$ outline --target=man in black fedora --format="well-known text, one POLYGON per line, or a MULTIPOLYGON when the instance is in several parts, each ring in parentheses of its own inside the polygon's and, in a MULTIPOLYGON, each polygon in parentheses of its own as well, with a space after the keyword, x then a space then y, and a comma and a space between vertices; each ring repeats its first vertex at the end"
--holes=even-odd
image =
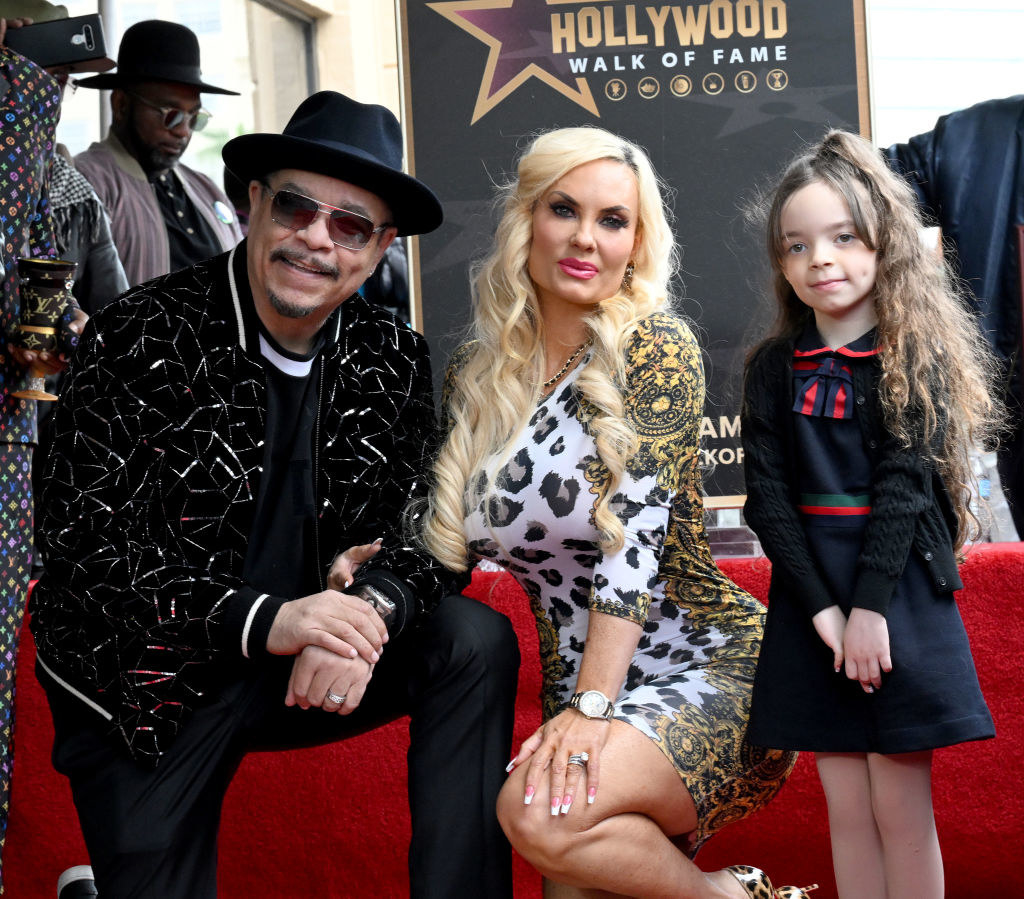
POLYGON ((119 47, 116 70, 78 81, 79 87, 111 89, 112 126, 106 137, 75 157, 75 166, 87 177, 106 206, 112 222, 114 239, 131 286, 217 255, 235 245, 242 237, 233 209, 223 192, 211 179, 179 162, 195 131, 203 129, 210 115, 200 104, 200 93, 238 95, 235 91, 209 85, 202 80, 198 38, 184 25, 158 20, 137 22, 125 31, 119 47))
POLYGON ((303 101, 282 133, 236 137, 223 148, 226 165, 248 184, 252 210, 247 240, 226 254, 133 289, 90 319, 58 409, 39 535, 49 564, 34 593, 31 622, 55 726, 54 765, 69 778, 100 896, 213 897, 216 889, 215 850, 220 803, 241 759, 250 750, 332 742, 410 713, 409 785, 413 835, 408 859, 413 896, 511 896, 510 858, 493 810, 510 744, 518 652, 508 619, 480 604, 452 594, 444 569, 408 539, 404 510, 424 493, 423 476, 436 437, 429 363, 425 339, 356 292, 395 236, 428 232, 441 224, 441 206, 426 185, 401 172, 401 129, 391 112, 325 90, 303 101))

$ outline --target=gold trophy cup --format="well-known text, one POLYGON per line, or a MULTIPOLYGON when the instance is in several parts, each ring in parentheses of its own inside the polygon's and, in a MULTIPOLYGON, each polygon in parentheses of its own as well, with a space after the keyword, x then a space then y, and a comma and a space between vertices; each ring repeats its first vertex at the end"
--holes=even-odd
MULTIPOLYGON (((16 328, 16 344, 26 350, 54 353, 58 351, 58 334, 63 316, 73 301, 71 292, 78 263, 66 260, 38 257, 18 259, 18 272, 20 284, 20 317, 16 328)), ((53 401, 59 398, 45 389, 45 370, 36 364, 30 368, 28 386, 22 390, 12 391, 12 395, 20 398, 53 401)))

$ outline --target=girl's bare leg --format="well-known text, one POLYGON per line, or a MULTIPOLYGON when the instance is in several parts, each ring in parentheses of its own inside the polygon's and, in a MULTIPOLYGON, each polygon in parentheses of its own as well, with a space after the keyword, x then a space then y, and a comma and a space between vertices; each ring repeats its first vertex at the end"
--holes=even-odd
POLYGON ((887 894, 886 869, 881 838, 875 820, 872 786, 867 756, 862 753, 816 753, 815 757, 820 779, 826 796, 834 871, 840 899, 885 899, 889 895, 903 899, 902 894, 887 894))
POLYGON ((512 772, 498 800, 498 816, 512 844, 552 884, 545 884, 546 899, 592 899, 616 895, 671 899, 743 899, 748 894, 728 871, 703 873, 667 836, 688 833, 696 827, 697 817, 693 802, 671 762, 649 738, 624 722, 611 721, 608 740, 602 753, 600 785, 594 804, 575 803, 567 815, 551 816, 547 778, 543 778, 530 805, 524 805, 526 764, 512 772))
POLYGON ((884 854, 884 865, 889 896, 904 899, 942 899, 944 892, 944 872, 932 806, 931 778, 932 752, 926 752, 890 755, 868 754, 867 762, 872 792, 872 803, 884 854))

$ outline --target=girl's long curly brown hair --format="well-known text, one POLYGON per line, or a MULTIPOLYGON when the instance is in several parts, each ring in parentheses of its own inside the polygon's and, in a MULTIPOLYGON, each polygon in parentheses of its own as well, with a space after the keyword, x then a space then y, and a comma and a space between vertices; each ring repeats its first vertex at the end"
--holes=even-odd
POLYGON ((867 140, 848 132, 834 130, 788 166, 772 196, 767 213, 766 237, 778 313, 769 339, 798 336, 813 313, 797 296, 783 274, 784 243, 781 222, 782 211, 793 194, 814 181, 832 187, 847 203, 859 237, 878 254, 874 296, 882 371, 879 392, 887 428, 905 446, 919 449, 936 466, 950 495, 959 525, 954 543, 958 550, 968 538, 974 518, 969 507, 971 475, 968 451, 993 437, 1002 412, 989 390, 995 371, 995 362, 954 276, 946 264, 921 241, 923 224, 913 191, 867 140))

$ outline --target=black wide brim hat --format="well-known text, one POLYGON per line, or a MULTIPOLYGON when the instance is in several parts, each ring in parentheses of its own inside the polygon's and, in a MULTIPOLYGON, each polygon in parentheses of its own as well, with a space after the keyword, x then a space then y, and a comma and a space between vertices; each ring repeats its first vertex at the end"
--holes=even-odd
POLYGON ((401 235, 423 234, 434 230, 443 222, 442 206, 436 196, 426 185, 402 171, 402 130, 395 116, 383 106, 360 103, 335 91, 321 91, 302 101, 281 134, 261 133, 238 136, 225 144, 221 153, 228 169, 244 183, 262 179, 272 172, 289 169, 312 172, 347 182, 376 194, 390 207, 393 224, 401 235))
POLYGON ((141 82, 160 81, 179 83, 198 88, 200 92, 238 96, 238 92, 210 85, 203 81, 200 66, 200 50, 197 36, 185 26, 162 20, 146 20, 135 24, 125 31, 119 46, 116 72, 111 72, 76 81, 79 87, 103 89, 130 87, 141 82))

